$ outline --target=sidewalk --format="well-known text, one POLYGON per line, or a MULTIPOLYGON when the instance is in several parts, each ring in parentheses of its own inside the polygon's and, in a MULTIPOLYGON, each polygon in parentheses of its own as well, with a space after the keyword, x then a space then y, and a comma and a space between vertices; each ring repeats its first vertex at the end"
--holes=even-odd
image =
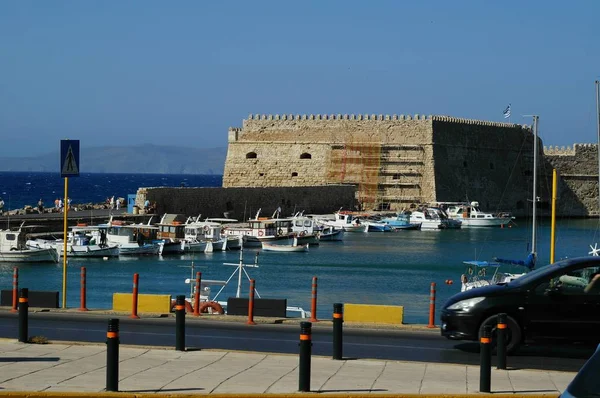
MULTIPOLYGON (((130 347, 121 345, 120 350, 119 391, 133 393, 210 394, 275 394, 296 393, 298 389, 298 355, 291 355, 207 350, 180 352, 170 349, 130 347)), ((376 360, 351 360, 335 361, 328 357, 312 356, 311 392, 364 395, 373 393, 384 394, 435 394, 454 395, 479 393, 479 367, 471 366, 376 360)), ((0 340, 0 396, 16 391, 73 392, 102 392, 106 384, 106 346, 89 344, 22 344, 13 340, 0 340)), ((567 386, 576 373, 525 370, 517 369, 502 371, 492 368, 492 393, 558 396, 567 386)))

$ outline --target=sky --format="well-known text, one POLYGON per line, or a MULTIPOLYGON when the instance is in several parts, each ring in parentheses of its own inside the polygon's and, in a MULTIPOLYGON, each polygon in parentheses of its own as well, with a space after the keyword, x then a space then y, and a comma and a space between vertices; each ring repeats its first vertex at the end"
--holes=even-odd
POLYGON ((226 147, 228 127, 240 127, 249 114, 433 114, 504 122, 502 111, 511 103, 511 123, 531 124, 530 114, 540 115, 539 133, 546 146, 597 142, 594 80, 600 80, 600 1, 478 1, 226 1, 22 1, 0 3, 0 156, 32 156, 58 150, 61 139, 80 139, 82 149, 106 145, 133 145, 144 143, 204 148, 226 147))

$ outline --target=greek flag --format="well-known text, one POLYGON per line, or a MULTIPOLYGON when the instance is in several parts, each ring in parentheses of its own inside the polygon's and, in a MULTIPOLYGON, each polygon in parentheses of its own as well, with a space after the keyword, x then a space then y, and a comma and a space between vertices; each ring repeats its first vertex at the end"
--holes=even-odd
POLYGON ((504 118, 509 118, 511 115, 511 105, 509 104, 503 112, 504 118))

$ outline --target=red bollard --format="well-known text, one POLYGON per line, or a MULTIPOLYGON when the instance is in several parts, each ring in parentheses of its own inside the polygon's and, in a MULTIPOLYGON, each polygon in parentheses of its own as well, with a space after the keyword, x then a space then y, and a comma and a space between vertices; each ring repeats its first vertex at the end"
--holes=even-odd
POLYGON ((254 306, 255 284, 255 280, 251 278, 250 283, 249 301, 248 314, 248 319, 247 324, 250 325, 255 325, 255 323, 253 319, 254 315, 254 306))
POLYGON ((140 318, 137 313, 138 311, 138 293, 139 279, 139 275, 138 273, 134 273, 133 284, 133 298, 132 313, 129 317, 133 319, 138 319, 140 318))
POLYGON ((12 307, 11 312, 18 312, 18 267, 14 267, 13 274, 13 279, 12 283, 13 287, 12 303, 12 307))
POLYGON ((201 280, 201 272, 197 272, 196 277, 196 287, 194 295, 194 307, 193 316, 201 316, 199 308, 200 304, 200 300, 201 280))
POLYGON ((81 272, 80 277, 81 277, 80 298, 80 306, 79 311, 89 311, 86 307, 86 269, 85 267, 81 267, 81 272))
POLYGON ((427 327, 430 328, 434 328, 436 327, 434 323, 435 313, 435 304, 436 288, 436 284, 437 283, 433 282, 431 283, 430 292, 429 314, 429 323, 427 327))
POLYGON ((316 316, 317 306, 317 278, 315 275, 312 280, 311 304, 311 315, 310 322, 318 322, 318 320, 316 316))

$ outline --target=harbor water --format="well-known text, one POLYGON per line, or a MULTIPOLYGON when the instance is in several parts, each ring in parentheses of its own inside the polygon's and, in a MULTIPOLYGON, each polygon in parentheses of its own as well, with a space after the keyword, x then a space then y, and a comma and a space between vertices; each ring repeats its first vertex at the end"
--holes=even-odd
MULTIPOLYGON (((464 260, 490 260, 494 257, 525 259, 530 249, 531 226, 519 224, 510 228, 488 228, 435 231, 405 231, 381 233, 346 233, 344 242, 324 242, 306 252, 296 253, 263 252, 258 249, 243 250, 244 263, 254 263, 258 252, 258 268, 247 268, 249 275, 256 280, 256 288, 263 298, 286 298, 289 306, 299 306, 310 311, 311 284, 313 276, 318 278, 318 317, 330 319, 334 302, 392 305, 403 305, 405 310, 405 323, 427 323, 428 317, 430 284, 435 281, 437 290, 436 322, 439 322, 439 310, 444 301, 460 290, 460 275, 465 271, 464 260), (454 284, 447 284, 445 280, 452 280, 454 284)), ((189 295, 190 287, 184 280, 191 277, 191 265, 202 274, 203 279, 227 280, 237 268, 223 263, 238 263, 240 256, 239 250, 206 254, 110 259, 71 259, 68 265, 67 306, 73 308, 79 307, 80 267, 85 266, 87 271, 87 307, 98 309, 110 309, 112 305, 112 294, 116 292, 131 292, 133 273, 140 273, 139 293, 180 295, 189 295)), ((586 256, 597 240, 597 220, 563 220, 558 222, 556 244, 556 259, 586 256)), ((33 290, 62 291, 62 264, 19 264, 19 285, 33 290)), ((550 229, 548 223, 541 223, 538 232, 538 267, 548 263, 550 246, 550 229)), ((0 287, 5 290, 11 289, 13 264, 0 264, 0 287)), ((231 281, 218 298, 225 301, 236 294, 238 275, 234 275, 231 281)), ((244 274, 242 285, 242 296, 247 298, 249 283, 244 274)), ((220 288, 213 286, 212 295, 220 288)))

